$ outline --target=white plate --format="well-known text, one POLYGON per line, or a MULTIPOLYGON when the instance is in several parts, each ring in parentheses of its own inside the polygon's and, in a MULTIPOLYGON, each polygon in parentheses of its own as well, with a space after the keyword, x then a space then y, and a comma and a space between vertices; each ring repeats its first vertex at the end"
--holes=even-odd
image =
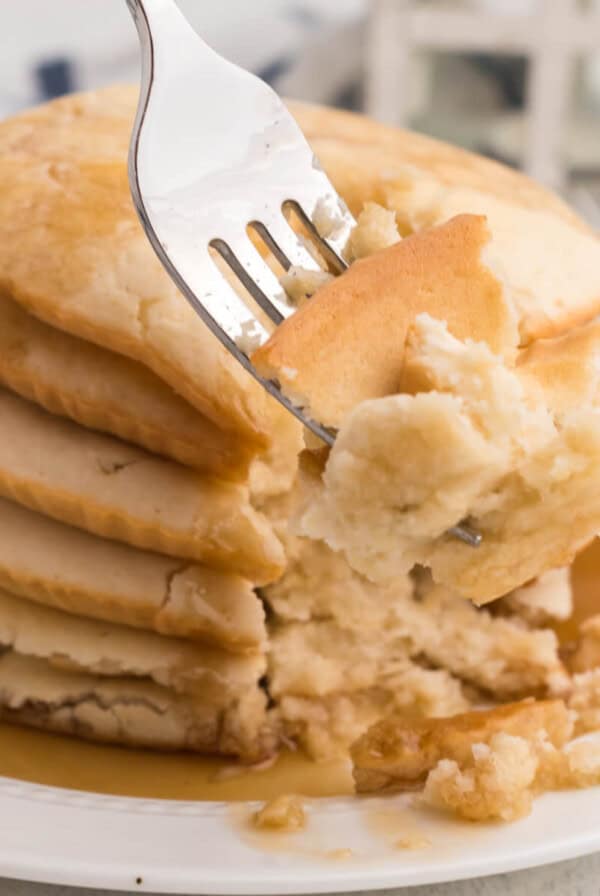
POLYGON ((334 799, 306 801, 309 817, 307 830, 297 834, 252 834, 247 823, 253 804, 192 803, 110 797, 34 785, 0 777, 0 876, 43 882, 162 893, 243 894, 323 893, 443 882, 532 867, 586 854, 600 849, 600 789, 547 795, 538 801, 531 817, 511 825, 471 825, 408 809, 405 797, 370 800, 334 799), (403 850, 394 845, 400 836, 427 836, 431 846, 418 850, 403 850), (353 850, 353 856, 330 855, 331 851, 353 850))

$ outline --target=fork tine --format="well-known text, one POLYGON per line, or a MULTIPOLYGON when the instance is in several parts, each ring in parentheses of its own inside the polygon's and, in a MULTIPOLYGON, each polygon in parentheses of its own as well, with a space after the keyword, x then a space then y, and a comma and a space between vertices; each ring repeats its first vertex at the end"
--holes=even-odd
POLYGON ((277 247, 276 257, 281 256, 283 266, 287 271, 291 266, 295 266, 311 270, 319 270, 322 266, 305 246, 299 237, 290 226, 281 211, 274 209, 272 213, 263 216, 262 220, 253 224, 260 234, 267 230, 269 247, 274 243, 277 247))
MULTIPOLYGON (((295 310, 288 301, 281 283, 263 258, 250 239, 245 234, 237 239, 228 241, 229 257, 223 256, 237 277, 274 324, 278 325, 295 310)), ((214 244, 222 241, 213 241, 214 244)))
POLYGON ((337 274, 342 273, 347 269, 348 265, 342 256, 340 252, 323 237, 319 233, 315 225, 298 201, 290 200, 284 205, 288 208, 294 211, 311 235, 317 249, 324 259, 332 268, 337 274))
POLYGON ((478 531, 467 521, 463 521, 448 530, 448 535, 461 541, 471 548, 478 548, 482 544, 483 538, 482 534, 478 531))
POLYGON ((251 332, 263 343, 269 338, 270 333, 234 289, 212 259, 207 250, 205 262, 195 265, 187 271, 183 263, 176 266, 173 259, 167 254, 151 229, 148 229, 148 235, 155 250, 180 291, 192 306, 198 315, 211 330, 243 364, 237 344, 238 340, 251 332))
POLYGON ((265 225, 259 221, 253 221, 250 225, 259 236, 281 266, 287 272, 291 268, 292 264, 289 258, 284 252, 279 244, 273 237, 265 225))
POLYGON ((279 325, 284 318, 273 302, 268 297, 259 284, 249 271, 247 263, 243 263, 227 242, 216 238, 210 244, 212 248, 216 250, 238 280, 275 326, 279 325))

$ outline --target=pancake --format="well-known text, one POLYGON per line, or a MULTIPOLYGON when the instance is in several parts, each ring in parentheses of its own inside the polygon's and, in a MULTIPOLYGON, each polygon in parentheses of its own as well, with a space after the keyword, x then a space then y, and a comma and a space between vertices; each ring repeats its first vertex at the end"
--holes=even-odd
POLYGON ((600 402, 600 320, 595 319, 586 324, 576 327, 559 337, 537 341, 519 355, 517 369, 522 381, 531 392, 539 389, 545 402, 558 414, 567 412, 578 404, 598 406, 600 402))
POLYGON ((147 241, 131 201, 125 161, 138 91, 127 88, 113 88, 93 94, 66 97, 0 124, 0 290, 47 323, 145 364, 211 420, 259 453, 277 438, 277 430, 291 426, 288 413, 249 375, 210 332, 179 293, 147 241))
POLYGON ((225 708, 237 699, 256 690, 266 665, 264 656, 260 654, 244 656, 149 632, 88 618, 75 616, 13 595, 0 589, 0 645, 20 655, 44 660, 56 668, 106 677, 148 678, 158 684, 215 706, 225 708))
POLYGON ((559 612, 571 606, 571 588, 567 571, 553 571, 524 590, 531 592, 530 602, 523 608, 524 597, 519 591, 501 598, 502 608, 478 609, 451 590, 434 584, 424 572, 378 586, 351 569, 343 557, 321 543, 298 538, 288 548, 289 566, 281 579, 261 592, 276 616, 271 633, 271 664, 278 660, 282 670, 278 678, 305 680, 310 696, 317 696, 317 687, 327 694, 333 689, 326 681, 337 680, 337 687, 349 692, 354 677, 367 675, 369 685, 389 679, 387 667, 393 668, 398 653, 448 671, 458 679, 497 699, 514 699, 532 694, 543 695, 561 692, 568 688, 568 677, 560 656, 556 633, 543 626, 551 624, 553 607, 559 606, 559 612), (537 602, 538 612, 534 629, 524 624, 537 602))
POLYGON ((204 476, 181 465, 149 453, 106 434, 95 433, 67 420, 54 416, 0 387, 0 425, 9 437, 0 440, 0 494, 48 516, 98 535, 115 539, 133 546, 195 561, 251 578, 259 584, 274 580, 282 572, 284 561, 283 550, 266 519, 250 505, 247 487, 204 476))
POLYGON ((484 217, 460 216, 437 228, 425 231, 353 264, 348 271, 320 289, 314 297, 279 326, 269 341, 251 357, 262 375, 277 378, 285 391, 316 419, 332 427, 339 427, 352 409, 363 401, 396 393, 401 389, 407 335, 418 314, 425 312, 447 322, 452 335, 486 342, 491 350, 509 359, 515 358, 518 341, 516 319, 498 274, 482 257, 491 235, 484 217))
MULTIPOLYGON (((135 89, 117 87, 91 94, 64 98, 6 121, 0 129, 3 150, 0 171, 0 288, 40 317, 58 327, 144 362, 214 421, 264 448, 289 421, 281 410, 226 353, 180 297, 147 244, 132 207, 127 186, 125 159, 136 98, 135 89), (110 279, 94 276, 98 271, 111 272, 110 279)), ((403 232, 414 232, 464 213, 487 217, 491 237, 487 255, 490 264, 502 266, 503 280, 518 321, 522 343, 560 332, 600 311, 600 278, 597 237, 563 203, 525 177, 487 160, 422 137, 392 130, 358 116, 294 105, 293 110, 343 197, 357 213, 369 199, 381 200, 395 211, 403 232)))
POLYGON ((250 584, 242 578, 183 561, 144 551, 92 535, 55 521, 0 498, 0 586, 13 593, 72 613, 226 647, 235 651, 257 651, 265 641, 264 611, 250 584))
POLYGON ((571 573, 570 568, 564 567, 550 570, 537 579, 530 582, 501 599, 499 607, 492 608, 502 613, 508 612, 513 613, 525 620, 532 626, 554 625, 559 621, 569 620, 573 610, 573 598, 571 584, 571 573))
MULTIPOLYGON (((298 742, 316 759, 348 754, 348 744, 384 715, 441 716, 462 712, 483 701, 561 693, 574 684, 563 664, 554 634, 543 627, 570 599, 565 575, 548 590, 529 579, 556 563, 565 564, 594 521, 571 511, 596 499, 580 459, 597 466, 578 419, 564 457, 578 484, 563 504, 539 500, 525 536, 511 526, 515 511, 487 518, 478 502, 459 498, 452 513, 476 512, 487 541, 477 554, 429 530, 401 529, 414 508, 410 500, 397 501, 388 474, 404 476, 414 459, 425 466, 410 482, 434 493, 437 449, 459 459, 486 500, 491 492, 489 441, 518 440, 513 430, 536 403, 563 433, 571 396, 583 388, 590 432, 594 427, 596 350, 593 317, 600 309, 600 270, 597 237, 559 200, 509 169, 415 135, 398 132, 344 113, 294 106, 315 150, 360 221, 346 253, 353 267, 337 281, 296 270, 286 281, 302 307, 263 350, 271 374, 341 432, 327 471, 339 463, 352 500, 335 504, 323 529, 322 456, 302 459, 298 515, 289 500, 301 446, 301 428, 237 366, 179 296, 144 239, 129 197, 125 163, 136 91, 115 87, 95 94, 65 98, 0 124, 0 383, 59 417, 53 418, 7 394, 0 464, 6 494, 34 509, 0 498, 0 625, 0 714, 11 720, 93 739, 168 749, 212 751, 249 759, 268 757, 279 743, 298 742), (404 537, 424 536, 433 577, 398 561, 404 537), (415 428, 414 446, 396 419, 388 431, 387 408, 429 407, 415 428), (371 462, 370 427, 377 416, 381 424, 381 479, 353 466, 353 459, 371 462), (381 498, 392 514, 386 542, 376 524, 355 522, 381 498), (429 363, 447 340, 467 357, 463 368, 429 363), (271 530, 251 508, 250 501, 268 516, 287 553, 282 577, 271 530), (420 337, 420 312, 429 312, 433 347, 420 337), (382 578, 359 546, 392 565, 382 578), (477 609, 460 595, 481 601, 503 596, 491 609, 477 609), (289 535, 289 519, 316 540, 289 535), (211 513, 201 520, 198 481, 211 513), (107 450, 110 476, 94 462, 107 450), (521 538, 515 569, 506 562, 521 538), (228 555, 232 571, 213 569, 228 555), (523 407, 510 401, 522 389, 523 407)), ((598 727, 596 678, 578 689, 588 726, 598 727)), ((543 478, 558 473, 556 445, 540 462, 543 478)))
POLYGON ((264 699, 258 691, 251 699, 248 707, 234 703, 229 710, 172 691, 147 680, 132 678, 107 678, 58 668, 44 661, 8 651, 0 655, 0 718, 20 724, 107 743, 164 750, 186 750, 236 756, 252 761, 263 759, 273 751, 273 738, 264 720, 264 699))
MULTIPOLYGON (((321 481, 316 478, 299 519, 299 531, 345 552, 352 566, 373 581, 393 580, 418 565, 430 568, 435 581, 481 605, 502 596, 555 567, 568 565, 597 532, 600 525, 600 407, 595 401, 581 402, 579 394, 573 391, 571 407, 563 411, 566 382, 558 389, 562 404, 552 408, 550 393, 524 375, 524 368, 507 365, 484 344, 456 339, 441 322, 423 314, 416 321, 409 340, 407 368, 420 384, 416 394, 403 393, 360 403, 351 413, 338 436, 321 481), (484 537, 477 551, 446 534, 451 527, 468 518, 484 537)), ((569 340, 556 338, 556 349, 577 354, 569 340)))
POLYGON ((487 744, 497 732, 532 739, 540 732, 555 747, 563 747, 573 734, 573 720, 562 700, 548 701, 524 701, 489 710, 424 721, 395 718, 377 724, 352 746, 355 782, 359 792, 385 792, 417 789, 424 783, 428 773, 444 758, 461 763, 469 759, 474 744, 487 744))
POLYGON ((369 200, 394 210, 401 235, 406 236, 463 214, 485 216, 492 238, 485 256, 500 267, 509 297, 516 307, 522 345, 563 332, 600 312, 600 267, 598 263, 599 241, 595 232, 559 197, 514 169, 423 135, 389 127, 353 113, 294 103, 292 110, 329 176, 356 216, 369 200))
POLYGON ((25 398, 35 402, 51 413, 67 417, 87 427, 109 433, 198 470, 221 478, 241 480, 246 478, 253 452, 243 441, 231 437, 177 395, 175 391, 143 365, 43 323, 5 295, 0 294, 0 382, 25 398))

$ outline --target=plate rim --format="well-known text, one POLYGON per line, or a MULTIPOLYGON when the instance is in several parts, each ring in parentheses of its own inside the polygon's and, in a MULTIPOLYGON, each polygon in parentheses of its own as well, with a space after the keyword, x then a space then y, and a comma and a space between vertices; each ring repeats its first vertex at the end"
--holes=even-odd
MULTIPOLYGON (((302 877, 285 876, 284 869, 274 866, 268 873, 262 872, 249 876, 247 871, 235 872, 228 867, 221 873, 203 873, 200 861, 197 869, 176 869, 165 864, 155 866, 146 875, 132 864, 97 861, 70 855, 67 868, 64 857, 53 857, 30 848, 16 856, 7 849, 4 838, 0 838, 0 876, 22 881, 78 887, 98 888, 115 892, 143 892, 213 896, 273 896, 285 893, 305 894, 353 892, 446 883, 535 868, 587 855, 600 850, 600 824, 584 833, 565 831, 559 841, 540 841, 536 848, 516 849, 493 857, 472 855, 457 863, 456 857, 431 867, 406 869, 401 862, 386 862, 379 867, 365 866, 327 866, 320 862, 302 872, 302 877)), ((41 803, 62 813, 78 809, 126 814, 139 818, 183 819, 188 818, 210 822, 227 815, 232 803, 205 801, 184 801, 108 795, 49 786, 0 776, 0 813, 5 800, 15 800, 38 809, 41 803)), ((328 813, 342 811, 357 803, 352 797, 309 799, 310 806, 317 805, 328 813)), ((234 804, 251 809, 257 805, 257 801, 234 804)))

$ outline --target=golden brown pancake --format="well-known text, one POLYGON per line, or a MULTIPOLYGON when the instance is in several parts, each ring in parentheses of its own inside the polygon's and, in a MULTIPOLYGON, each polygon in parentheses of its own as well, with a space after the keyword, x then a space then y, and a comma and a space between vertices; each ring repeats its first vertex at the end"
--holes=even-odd
POLYGON ((10 437, 0 440, 0 494, 48 516, 106 538, 116 539, 132 546, 202 563, 251 578, 259 585, 272 581, 281 574, 284 563, 283 549, 266 519, 251 506, 247 488, 243 485, 207 477, 177 463, 157 456, 105 434, 93 432, 65 419, 54 416, 0 387, 0 424, 10 437))
POLYGON ((261 648, 265 640, 264 611, 250 584, 240 577, 181 560, 141 550, 113 541, 101 538, 55 521, 0 497, 0 587, 29 599, 73 613, 223 646, 233 650, 254 651, 261 648))
POLYGON ((407 334, 417 315, 426 311, 433 317, 446 321, 451 332, 458 337, 485 341, 493 351, 510 359, 516 352, 518 341, 515 315, 504 293, 502 283, 481 259, 490 236, 485 218, 463 215, 439 227, 419 233, 390 248, 354 263, 347 272, 327 285, 277 329, 267 344, 253 353, 252 359, 264 376, 277 377, 287 394, 297 397, 318 421, 338 428, 351 409, 364 400, 400 392, 407 334))
POLYGON ((5 295, 0 295, 0 381, 22 397, 35 402, 54 414, 67 417, 89 428, 107 432, 161 455, 220 478, 242 480, 247 476, 253 452, 246 443, 227 434, 185 401, 169 386, 142 364, 43 323, 5 295))

